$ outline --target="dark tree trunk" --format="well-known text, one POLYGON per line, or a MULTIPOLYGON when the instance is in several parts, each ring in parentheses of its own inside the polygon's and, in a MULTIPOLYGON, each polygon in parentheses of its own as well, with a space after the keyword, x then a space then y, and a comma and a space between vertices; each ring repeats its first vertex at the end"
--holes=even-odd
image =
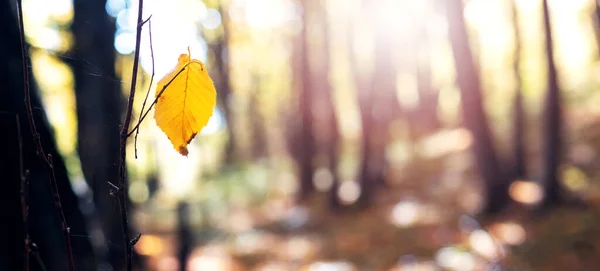
POLYGON ((499 211, 505 206, 509 199, 507 191, 508 182, 507 177, 500 167, 494 146, 492 136, 488 124, 483 106, 480 79, 479 74, 475 66, 473 56, 470 49, 468 36, 463 14, 463 5, 461 0, 445 0, 449 28, 449 32, 457 75, 457 82, 460 89, 463 123, 472 134, 473 140, 472 148, 474 153, 477 167, 482 178, 485 183, 486 201, 482 212, 491 213, 499 211))
MULTIPOLYGON (((352 75, 355 79, 355 85, 357 89, 358 100, 361 123, 361 159, 359 172, 357 178, 361 188, 361 192, 358 200, 358 204, 363 207, 370 205, 375 188, 374 182, 372 176, 370 164, 372 157, 370 143, 372 140, 371 127, 373 126, 372 111, 374 101, 373 89, 369 87, 368 79, 363 72, 359 70, 360 66, 354 51, 354 37, 352 27, 348 27, 348 46, 350 65, 352 75)), ((348 21, 350 26, 353 21, 348 21)), ((363 7, 365 5, 363 1, 363 7)))
POLYGON ((600 0, 595 0, 594 10, 593 21, 595 22, 594 31, 596 40, 596 44, 598 52, 598 53, 597 57, 600 58, 600 0))
POLYGON ((526 177, 526 152, 524 144, 525 135, 524 127, 525 123, 525 113, 523 104, 522 85, 522 80, 520 75, 521 45, 521 39, 519 27, 519 16, 515 0, 511 0, 511 5, 513 26, 515 38, 515 43, 513 67, 515 78, 515 95, 513 103, 513 108, 514 112, 513 119, 513 132, 512 141, 513 161, 512 178, 513 180, 526 177))
POLYGON ((315 143, 313 127, 313 90, 311 84, 312 80, 310 72, 309 50, 309 44, 308 40, 310 35, 308 29, 309 19, 311 0, 302 0, 303 10, 302 14, 303 24, 299 41, 300 52, 299 61, 301 88, 299 99, 299 110, 301 121, 299 128, 299 135, 298 142, 294 143, 302 145, 297 149, 298 157, 300 184, 300 190, 298 194, 298 200, 305 200, 314 192, 313 175, 314 173, 313 160, 315 152, 315 143))
POLYGON ((267 157, 268 153, 267 144, 267 132, 265 128, 265 121, 263 116, 260 111, 261 106, 260 97, 261 82, 258 76, 254 76, 254 90, 250 96, 250 105, 249 111, 251 127, 252 140, 251 153, 254 160, 257 161, 265 157, 267 157))
MULTIPOLYGON (((42 261, 47 270, 67 270, 67 259, 61 226, 54 207, 49 171, 45 164, 37 154, 24 106, 24 87, 21 48, 14 2, 9 0, 0 2, 0 55, 0 91, 0 126, 3 132, 0 137, 0 178, 2 185, 0 192, 0 270, 22 270, 24 258, 24 225, 22 219, 20 195, 20 173, 19 158, 20 154, 17 134, 16 115, 19 115, 19 122, 23 146, 22 150, 24 169, 29 171, 29 228, 31 240, 36 244, 42 261)), ((31 95, 34 118, 45 152, 52 155, 56 179, 67 224, 72 235, 71 241, 77 270, 95 270, 95 258, 88 238, 78 238, 74 236, 88 236, 85 219, 79 208, 79 200, 73 192, 62 157, 57 151, 53 133, 40 100, 34 80, 31 79, 31 95)), ((41 270, 35 256, 29 256, 31 270, 41 270)), ((31 75, 30 66, 28 70, 31 75)))
POLYGON ((330 67, 330 55, 329 24, 325 4, 322 0, 315 4, 315 15, 317 23, 320 27, 315 31, 321 42, 318 50, 314 50, 314 55, 313 60, 318 58, 317 64, 312 73, 314 79, 309 83, 315 91, 315 100, 319 102, 315 105, 320 113, 316 117, 319 130, 318 145, 317 149, 326 159, 325 163, 331 172, 332 176, 332 185, 329 191, 329 207, 333 210, 338 210, 341 206, 338 195, 339 181, 338 173, 339 151, 339 139, 340 137, 337 117, 335 113, 335 107, 333 99, 333 89, 329 81, 330 67))
POLYGON ((234 114, 230 108, 231 90, 231 85, 229 75, 229 53, 228 48, 229 40, 228 25, 229 21, 227 13, 223 6, 219 6, 220 13, 222 17, 222 24, 223 30, 222 34, 216 42, 212 44, 209 44, 209 49, 213 52, 214 64, 216 68, 217 74, 213 74, 216 89, 218 93, 217 97, 219 106, 223 111, 223 115, 227 125, 227 131, 228 139, 225 148, 224 165, 230 165, 239 161, 239 155, 237 145, 237 140, 235 130, 236 121, 235 123, 234 114))
POLYGON ((561 114, 560 97, 556 67, 553 57, 553 42, 548 4, 547 0, 543 0, 543 10, 544 28, 546 40, 546 53, 548 64, 548 78, 547 85, 548 89, 546 94, 544 107, 543 118, 542 173, 540 184, 543 186, 544 196, 541 206, 546 207, 558 203, 560 196, 560 187, 557 175, 560 162, 561 138, 560 140, 561 118, 561 114))
MULTIPOLYGON (((385 185, 386 172, 389 166, 385 156, 385 149, 390 141, 389 126, 395 115, 400 115, 402 110, 397 101, 396 80, 397 68, 393 62, 391 41, 388 33, 383 32, 379 16, 373 12, 377 2, 364 2, 363 4, 369 12, 372 23, 372 29, 375 33, 374 64, 375 68, 367 83, 358 81, 359 93, 359 102, 362 126, 362 150, 361 167, 359 175, 361 187, 361 193, 359 199, 359 204, 364 207, 370 204, 375 189, 385 185)), ((354 75, 360 80, 358 69, 359 63, 353 62, 354 75)))
POLYGON ((191 251, 193 248, 194 243, 192 230, 190 229, 189 208, 189 204, 185 202, 180 202, 177 207, 178 233, 178 244, 179 242, 178 258, 180 265, 179 270, 183 271, 187 271, 187 264, 191 251))
POLYGON ((125 248, 121 246, 107 246, 108 242, 115 244, 123 243, 120 215, 117 199, 111 195, 109 183, 117 184, 119 177, 119 167, 120 122, 123 109, 123 99, 120 82, 115 71, 115 61, 116 55, 114 47, 115 23, 105 11, 106 0, 74 0, 74 16, 71 28, 74 36, 74 44, 69 61, 74 73, 78 123, 78 151, 82 166, 83 173, 92 190, 95 208, 95 218, 104 234, 105 239, 95 243, 96 250, 101 261, 108 261, 117 271, 124 267, 123 253, 125 248))

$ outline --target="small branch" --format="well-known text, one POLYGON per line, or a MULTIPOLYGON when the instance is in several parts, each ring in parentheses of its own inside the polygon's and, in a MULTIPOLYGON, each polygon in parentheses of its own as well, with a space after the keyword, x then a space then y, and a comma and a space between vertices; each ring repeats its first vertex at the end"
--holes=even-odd
POLYGON ((16 0, 19 23, 18 21, 21 46, 22 62, 24 78, 24 86, 25 106, 30 127, 37 154, 47 166, 50 174, 50 181, 52 188, 55 208, 58 215, 65 240, 65 247, 69 269, 71 271, 75 270, 74 260, 71 246, 69 229, 67 225, 63 210, 56 180, 52 158, 51 154, 47 154, 44 152, 41 140, 35 124, 31 102, 30 81, 28 70, 28 64, 24 31, 22 4, 22 0, 16 0))
POLYGON ((185 69, 189 64, 186 64, 185 66, 180 69, 170 81, 165 84, 165 85, 157 95, 146 112, 143 115, 133 129, 128 133, 127 132, 127 137, 131 136, 135 131, 139 130, 139 127, 142 122, 146 117, 166 89, 185 69))
MULTIPOLYGON (((151 53, 152 67, 152 71, 150 83, 142 106, 136 127, 140 127, 139 126, 142 120, 142 114, 145 108, 151 87, 152 86, 155 74, 155 62, 153 50, 152 31, 150 18, 147 19, 149 30, 148 29, 149 35, 150 47, 151 53)), ((139 128, 138 128, 135 135, 134 142, 135 157, 137 160, 137 140, 139 133, 139 128)), ((128 135, 129 137, 129 132, 128 135)))
POLYGON ((27 178, 28 172, 24 172, 23 155, 23 146, 21 132, 19 115, 17 113, 15 116, 17 131, 17 136, 19 152, 19 159, 20 181, 20 190, 21 202, 22 214, 24 233, 24 248, 23 271, 30 271, 29 264, 29 253, 30 249, 29 245, 30 243, 28 223, 28 214, 29 208, 28 193, 27 178))
POLYGON ((31 245, 31 252, 36 260, 39 266, 42 271, 47 271, 47 269, 44 264, 39 253, 38 249, 36 244, 32 242, 30 245, 31 245))
POLYGON ((136 40, 132 73, 131 85, 130 90, 124 123, 122 124, 120 134, 120 149, 119 172, 119 186, 118 197, 122 223, 122 228, 124 239, 124 243, 126 250, 125 260, 127 271, 132 271, 132 247, 130 243, 130 237, 127 210, 127 202, 126 198, 127 194, 126 152, 126 147, 128 135, 128 130, 131 122, 132 112, 134 102, 137 80, 139 61, 141 35, 143 24, 142 16, 143 14, 143 0, 139 0, 138 9, 138 13, 136 35, 136 40))

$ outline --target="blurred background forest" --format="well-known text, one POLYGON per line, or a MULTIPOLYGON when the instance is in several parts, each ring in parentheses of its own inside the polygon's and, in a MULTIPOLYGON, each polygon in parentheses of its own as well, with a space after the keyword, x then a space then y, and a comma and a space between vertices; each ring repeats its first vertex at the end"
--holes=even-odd
MULTIPOLYGON (((132 136, 127 145, 129 218, 132 235, 142 234, 134 249, 134 270, 317 270, 321 271, 380 270, 598 270, 600 255, 600 166, 600 2, 587 0, 144 0, 144 23, 141 40, 139 76, 132 121, 137 123, 147 89, 153 94, 156 82, 175 67, 178 56, 190 47, 192 57, 205 62, 217 90, 218 104, 209 123, 191 143, 188 158, 180 155, 150 117, 141 124, 136 145, 132 136)), ((130 86, 136 35, 138 0, 23 0, 24 26, 32 80, 34 113, 45 149, 52 154, 77 270, 123 270, 124 245, 118 203, 111 185, 118 180, 120 130, 130 86)), ((47 174, 36 153, 23 105, 23 74, 15 2, 2 0, 0 19, 0 84, 1 179, 4 185, 0 194, 1 238, 9 246, 0 252, 0 265, 15 271, 22 266, 24 231, 19 190, 19 155, 29 173, 29 231, 32 243, 31 270, 68 270, 59 220, 55 214, 47 174)))

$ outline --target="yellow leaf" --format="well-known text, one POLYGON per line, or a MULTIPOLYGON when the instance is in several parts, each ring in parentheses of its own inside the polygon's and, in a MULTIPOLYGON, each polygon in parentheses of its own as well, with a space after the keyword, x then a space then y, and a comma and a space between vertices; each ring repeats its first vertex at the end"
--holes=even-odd
POLYGON ((208 74, 204 64, 200 61, 196 59, 191 59, 188 47, 188 54, 182 54, 179 56, 178 63, 175 69, 161 79, 157 84, 155 97, 160 96, 155 106, 154 118, 157 124, 170 140, 174 147, 182 156, 187 156, 188 152, 187 146, 196 135, 207 124, 210 117, 216 104, 216 91, 212 81, 208 74))

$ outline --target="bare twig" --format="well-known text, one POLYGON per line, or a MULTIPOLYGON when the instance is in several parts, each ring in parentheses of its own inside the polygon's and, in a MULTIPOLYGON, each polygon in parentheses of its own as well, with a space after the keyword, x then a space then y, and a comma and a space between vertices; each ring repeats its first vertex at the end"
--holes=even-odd
POLYGON ((38 249, 36 244, 32 242, 30 245, 31 249, 31 253, 34 257, 36 260, 38 264, 40 269, 43 271, 47 271, 47 269, 44 264, 39 253, 38 249))
POLYGON ((20 188, 21 204, 23 224, 24 232, 25 237, 24 237, 23 270, 29 271, 29 253, 30 249, 29 245, 30 243, 28 221, 28 209, 29 211, 28 192, 27 179, 28 171, 27 174, 24 170, 23 157, 23 146, 21 132, 19 115, 15 114, 16 125, 17 131, 17 136, 19 152, 19 161, 20 183, 20 188))
POLYGON ((131 84, 126 111, 125 119, 121 127, 120 136, 119 186, 119 191, 118 195, 122 224, 122 228, 124 239, 124 243, 126 250, 125 258, 127 271, 132 271, 132 247, 130 244, 130 236, 127 212, 127 200, 126 202, 127 188, 126 159, 126 146, 128 135, 128 130, 131 122, 132 112, 135 95, 137 79, 140 49, 141 35, 143 24, 142 15, 143 17, 143 0, 139 0, 138 9, 135 50, 133 63, 131 84))
MULTIPOLYGON (((155 64, 153 48, 152 33, 151 23, 150 18, 147 19, 148 23, 148 27, 151 56, 152 64, 152 71, 151 78, 142 107, 138 121, 138 124, 136 124, 136 127, 139 127, 140 123, 142 120, 142 114, 145 108, 147 100, 149 96, 150 90, 153 83, 154 78, 155 74, 155 64)), ((138 128, 135 135, 134 142, 135 157, 137 160, 137 140, 139 133, 139 128, 138 128)))
POLYGON ((26 46, 24 34, 24 29, 22 5, 22 0, 16 0, 19 23, 19 32, 20 36, 23 72, 24 76, 24 86, 25 106, 30 127, 37 154, 45 163, 50 173, 50 179, 53 195, 55 208, 59 218, 65 241, 65 247, 69 269, 71 271, 75 271, 74 261, 70 239, 69 229, 67 225, 63 210, 56 180, 52 158, 51 154, 47 154, 44 152, 40 136, 36 127, 31 103, 30 84, 28 69, 28 64, 26 50, 26 46))
POLYGON ((186 64, 178 71, 172 79, 168 82, 167 83, 156 96, 154 100, 151 104, 146 112, 144 113, 135 126, 128 134, 127 132, 127 136, 131 136, 135 131, 139 130, 139 127, 141 123, 146 117, 166 89, 185 69, 189 64, 186 64))

